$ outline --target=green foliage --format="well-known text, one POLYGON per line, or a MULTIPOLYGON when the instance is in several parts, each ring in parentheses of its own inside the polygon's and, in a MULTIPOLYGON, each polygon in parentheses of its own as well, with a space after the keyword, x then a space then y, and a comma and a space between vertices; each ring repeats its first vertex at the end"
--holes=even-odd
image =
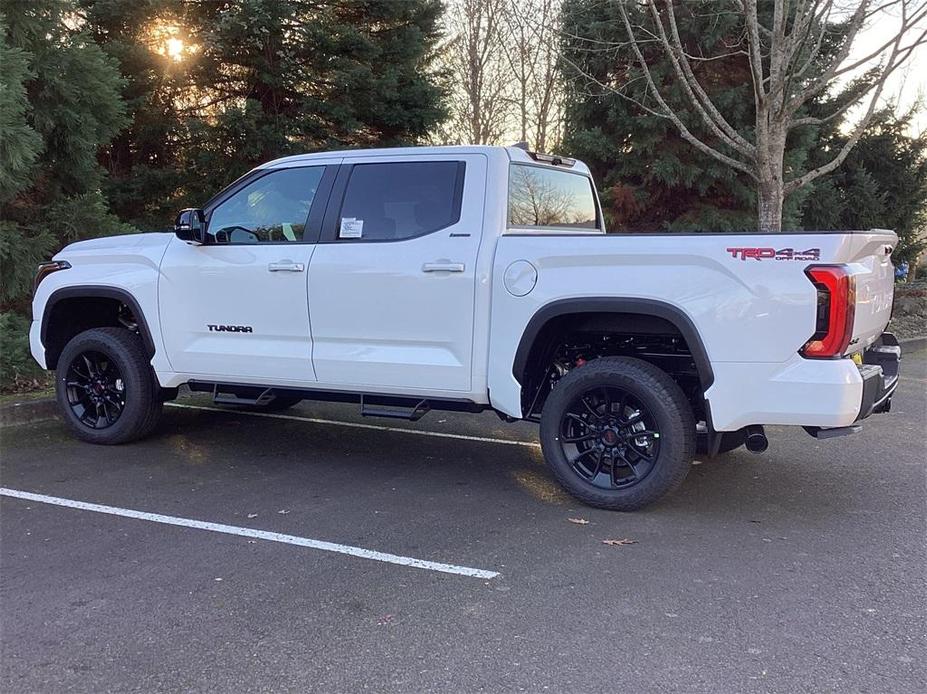
MULTIPOLYGON (((883 113, 851 152, 841 167, 817 184, 814 196, 807 200, 802 223, 809 229, 850 229, 891 228, 899 234, 899 245, 892 258, 896 265, 905 259, 911 264, 927 246, 923 234, 927 228, 927 132, 915 137, 908 132, 913 112, 898 117, 888 112, 883 113)), ((819 158, 832 156, 846 141, 846 135, 835 130, 827 143, 828 149, 815 154, 819 158)))
MULTIPOLYGON (((610 229, 661 230, 725 230, 749 228, 755 226, 755 200, 752 183, 722 163, 702 153, 683 140, 670 120, 648 113, 645 107, 657 107, 647 91, 641 70, 629 45, 617 3, 601 3, 588 0, 566 0, 563 7, 563 67, 568 85, 565 112, 564 150, 588 162, 603 190, 602 198, 610 229), (596 49, 607 42, 609 49, 596 49)), ((709 94, 734 127, 744 132, 755 118, 747 63, 741 56, 736 56, 698 64, 699 78, 709 94)), ((722 46, 737 29, 729 19, 718 20, 698 11, 697 3, 679 5, 679 24, 686 45, 696 45, 706 54, 726 53, 722 46)), ((658 46, 644 46, 656 83, 663 85, 668 101, 697 135, 711 141, 680 88, 674 87, 675 72, 658 46)), ((650 24, 646 9, 627 4, 633 23, 650 24)))
POLYGON ((48 376, 33 359, 30 352, 28 333, 30 325, 29 319, 17 313, 0 313, 0 382, 5 390, 25 390, 45 386, 48 381, 48 376))
POLYGON ((406 2, 375 0, 348 3, 295 0, 239 0, 200 20, 202 53, 193 78, 199 92, 210 94, 217 107, 215 117, 200 117, 193 126, 194 151, 193 170, 212 173, 199 195, 204 196, 260 162, 293 153, 336 148, 408 144, 424 137, 443 115, 442 95, 429 72, 429 56, 438 38, 440 3, 429 0, 406 2))
POLYGON ((4 15, 0 20, 0 207, 0 307, 5 311, 0 318, 0 388, 20 388, 38 381, 41 371, 29 355, 27 308, 35 266, 68 243, 82 238, 128 230, 109 211, 100 188, 105 172, 96 159, 101 146, 126 124, 120 92, 123 84, 115 64, 75 22, 76 3, 65 0, 9 0, 3 4, 4 15))
POLYGON ((193 202, 183 198, 183 186, 191 175, 185 168, 185 155, 189 146, 186 118, 189 103, 185 96, 191 94, 190 73, 198 55, 184 52, 182 62, 165 55, 166 41, 174 36, 186 41, 194 32, 198 21, 196 5, 177 0, 79 0, 90 32, 99 46, 118 64, 123 77, 121 94, 127 110, 128 124, 109 142, 103 145, 100 158, 108 173, 102 188, 112 210, 119 218, 136 227, 147 230, 168 228, 177 210, 193 202))
POLYGON ((0 305, 25 311, 28 294, 38 263, 49 258, 58 245, 54 235, 44 230, 24 226, 10 220, 0 220, 0 276, 3 280, 0 284, 0 305))
POLYGON ((443 6, 436 0, 371 0, 352 2, 305 0, 233 0, 221 3, 185 3, 174 0, 81 0, 92 32, 105 51, 118 60, 126 79, 123 95, 131 116, 130 126, 105 149, 103 160, 111 176, 103 189, 118 215, 136 226, 161 229, 170 225, 177 208, 202 204, 214 192, 258 163, 289 154, 335 148, 408 144, 423 138, 443 116, 443 96, 430 69, 431 56, 439 37, 438 20, 443 6), (170 28, 186 44, 182 61, 159 54, 152 28, 170 28))
POLYGON ((28 105, 25 83, 31 76, 27 53, 10 45, 7 38, 7 29, 4 17, 0 14, 0 206, 12 200, 16 193, 28 184, 31 172, 42 147, 41 138, 26 120, 28 105))
MULTIPOLYGON (((651 112, 661 110, 648 90, 642 69, 630 45, 617 2, 591 0, 565 0, 563 7, 562 69, 568 85, 565 112, 564 150, 588 162, 602 187, 602 199, 610 229, 711 231, 748 230, 757 226, 755 182, 684 141, 671 121, 651 112)), ((690 55, 713 58, 691 61, 698 81, 730 125, 749 141, 754 140, 755 112, 749 62, 744 52, 732 49, 742 42, 744 28, 739 13, 723 11, 729 4, 720 0, 675 1, 675 10, 681 41, 690 55)), ((695 136, 725 154, 734 154, 708 130, 686 95, 667 55, 657 40, 643 40, 640 47, 665 100, 695 136)), ((784 170, 792 175, 808 170, 814 154, 824 147, 817 127, 806 126, 790 132, 784 156, 784 170)), ((816 195, 809 185, 787 197, 783 212, 783 229, 801 229, 802 207, 816 195)), ((625 3, 632 24, 645 27, 640 36, 658 32, 647 9, 635 3, 625 3)), ((818 58, 820 65, 841 46, 842 32, 836 24, 827 34, 818 58)), ((828 112, 850 98, 862 85, 866 77, 827 99, 828 112)), ((770 26, 771 3, 760 3, 761 21, 770 26)), ((824 107, 822 103, 812 102, 799 115, 824 107)), ((811 75, 821 66, 812 64, 811 75)))
POLYGON ((72 240, 125 228, 111 216, 99 191, 104 171, 97 161, 98 149, 126 123, 120 93, 122 82, 115 65, 85 33, 73 27, 74 3, 61 0, 13 0, 5 3, 2 42, 2 92, 9 95, 1 111, 4 124, 0 166, 4 171, 0 184, 0 269, 3 279, 0 300, 3 307, 25 309, 35 264, 72 240))
MULTIPOLYGON (((168 228, 178 208, 202 204, 212 193, 258 163, 287 154, 331 148, 409 144, 422 139, 444 115, 443 95, 430 64, 439 38, 438 21, 443 8, 440 0, 229 0, 221 3, 178 0, 5 0, 0 23, 0 308, 26 313, 35 265, 72 241, 134 230, 168 228), (171 56, 167 41, 183 41, 182 56, 171 56)), ((24 331, 29 323, 4 313, 4 353, 30 363, 24 331)), ((21 371, 4 363, 0 386, 8 387, 21 371)))

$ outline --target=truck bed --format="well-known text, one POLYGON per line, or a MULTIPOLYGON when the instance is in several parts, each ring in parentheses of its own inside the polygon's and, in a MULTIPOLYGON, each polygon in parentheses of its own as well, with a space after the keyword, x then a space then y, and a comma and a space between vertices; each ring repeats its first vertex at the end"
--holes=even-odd
MULTIPOLYGON (((747 233, 663 234, 508 233, 499 240, 494 261, 490 354, 511 354, 517 350, 522 333, 533 315, 550 302, 585 297, 619 297, 667 304, 681 311, 695 328, 714 373, 714 386, 721 386, 721 371, 740 382, 723 384, 735 395, 737 388, 749 387, 752 372, 762 379, 785 382, 804 366, 798 352, 814 333, 818 299, 816 287, 804 273, 809 266, 843 264, 856 279, 855 320, 849 352, 861 352, 878 339, 890 317, 893 293, 893 269, 889 257, 898 240, 892 231, 868 231, 770 234, 747 233), (536 268, 536 284, 525 296, 514 296, 505 285, 506 270, 521 260, 536 268)), ((491 363, 490 386, 494 401, 505 399, 505 407, 517 407, 513 392, 503 397, 501 383, 519 388, 509 365, 491 363)), ((817 424, 815 413, 782 402, 782 417, 770 412, 764 423, 817 424), (789 407, 798 412, 788 416, 789 407)), ((726 429, 750 417, 758 399, 754 396, 747 403, 736 397, 723 406, 732 413, 726 429), (746 413, 735 416, 734 410, 743 404, 746 413)), ((822 378, 845 379, 845 375, 816 362, 812 363, 822 378)), ((820 405, 841 410, 840 421, 848 418, 851 402, 828 402, 820 405)))

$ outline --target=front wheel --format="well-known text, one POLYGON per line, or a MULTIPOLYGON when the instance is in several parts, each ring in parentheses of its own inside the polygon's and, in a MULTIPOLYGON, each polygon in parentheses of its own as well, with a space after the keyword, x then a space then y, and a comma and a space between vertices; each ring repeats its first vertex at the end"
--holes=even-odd
POLYGON ((56 398, 63 418, 78 438, 96 444, 119 444, 142 438, 154 429, 162 413, 162 398, 140 336, 123 328, 96 328, 78 334, 68 342, 59 358, 56 373, 56 398))
POLYGON ((695 450, 695 420, 684 393, 668 374, 649 363, 634 358, 608 357, 595 360, 573 370, 556 383, 544 406, 540 426, 540 437, 545 459, 557 479, 573 496, 590 505, 611 510, 630 511, 649 505, 681 484, 687 473, 695 450))

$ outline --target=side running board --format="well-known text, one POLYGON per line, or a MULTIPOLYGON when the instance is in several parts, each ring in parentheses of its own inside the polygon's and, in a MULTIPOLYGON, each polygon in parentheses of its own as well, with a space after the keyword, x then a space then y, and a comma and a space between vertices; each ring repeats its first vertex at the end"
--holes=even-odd
POLYGON ((431 410, 431 406, 428 400, 407 400, 400 398, 378 398, 379 402, 370 402, 369 396, 360 395, 361 416, 370 417, 377 417, 401 419, 412 421, 417 421, 431 410))

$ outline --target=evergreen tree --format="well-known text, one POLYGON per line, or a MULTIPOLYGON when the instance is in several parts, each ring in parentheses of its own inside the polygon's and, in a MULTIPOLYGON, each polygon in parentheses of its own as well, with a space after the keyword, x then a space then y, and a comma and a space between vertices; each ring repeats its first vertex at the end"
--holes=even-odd
POLYGON ((438 21, 443 7, 438 0, 240 0, 194 3, 176 0, 81 0, 89 27, 106 52, 116 58, 126 79, 123 93, 132 122, 105 150, 101 159, 111 175, 104 189, 121 217, 145 228, 165 228, 178 208, 202 203, 214 192, 258 163, 288 154, 334 148, 407 144, 422 139, 443 116, 443 95, 429 66, 439 36, 438 21), (172 55, 163 49, 166 40, 183 46, 182 54, 172 55))
POLYGON ((192 167, 199 175, 201 200, 257 163, 288 154, 326 149, 410 144, 424 137, 444 115, 443 96, 429 67, 439 34, 438 23, 443 6, 435 0, 412 0, 401 2, 382 0, 317 2, 304 0, 238 0, 224 4, 199 20, 201 53, 194 79, 196 91, 207 105, 190 127, 194 153, 192 167))
MULTIPOLYGON (((589 49, 594 41, 621 43, 625 32, 617 5, 586 0, 567 0, 563 7, 563 67, 566 84, 564 151, 589 163, 600 188, 609 230, 661 231, 666 230, 725 230, 751 228, 755 223, 755 204, 751 187, 738 173, 683 141, 670 121, 648 113, 633 101, 647 102, 646 87, 631 48, 598 51, 589 49), (637 81, 637 87, 624 97, 607 88, 620 80, 637 81)), ((754 117, 746 62, 735 57, 701 64, 703 83, 714 101, 722 103, 735 128, 749 122, 754 117)), ((693 23, 685 26, 687 43, 696 39, 709 50, 714 50, 730 28, 721 23, 703 26, 693 23)), ((672 84, 676 75, 667 59, 653 69, 655 79, 662 84, 672 84)), ((683 95, 674 92, 675 102, 681 110, 686 107, 683 95)), ((651 49, 654 59, 662 55, 659 45, 651 49)), ((645 9, 629 9, 640 13, 639 21, 646 19, 645 9)))
POLYGON ((0 386, 34 384, 39 371, 28 352, 28 319, 25 315, 36 264, 70 241, 120 231, 124 228, 109 211, 100 189, 103 172, 96 159, 99 147, 117 132, 125 122, 119 93, 121 85, 118 70, 86 33, 74 28, 75 4, 64 0, 6 0, 0 20, 0 311, 0 386))
MULTIPOLYGON (((927 133, 916 136, 909 133, 913 112, 896 117, 890 112, 883 112, 873 126, 850 153, 841 168, 820 181, 816 186, 815 195, 807 200, 803 214, 804 227, 810 229, 854 229, 887 228, 895 230, 899 237, 899 245, 892 257, 896 265, 904 260, 912 263, 927 246, 927 241, 921 236, 927 227, 927 133)), ((835 129, 827 143, 830 151, 846 142, 846 134, 835 129)))
MULTIPOLYGON (((610 229, 650 231, 665 230, 712 231, 755 229, 757 222, 755 185, 751 180, 685 142, 671 121, 653 114, 642 106, 655 106, 637 58, 630 45, 618 3, 602 3, 591 0, 565 0, 563 10, 562 68, 567 85, 564 149, 590 163, 602 188, 603 205, 610 229)), ((690 56, 714 56, 709 60, 692 59, 693 69, 707 94, 735 130, 748 133, 756 120, 749 61, 742 51, 726 48, 738 45, 744 28, 735 13, 714 12, 720 7, 676 1, 681 41, 690 56)), ((713 142, 722 153, 733 155, 722 143, 715 142, 688 99, 667 54, 658 41, 640 43, 654 79, 669 104, 697 138, 713 142)), ((803 171, 816 141, 816 127, 798 127, 789 134, 784 161, 785 171, 803 171)), ((800 228, 802 204, 812 191, 806 186, 786 198, 782 228, 800 228)), ((650 26, 653 20, 647 8, 631 3, 624 3, 633 25, 650 26)), ((824 62, 835 47, 825 44, 818 57, 824 62)), ((760 5, 761 14, 773 11, 769 3, 760 5)), ((809 103, 809 110, 821 107, 820 102, 809 103)))
POLYGON ((428 70, 431 53, 437 41, 441 4, 432 0, 325 2, 298 0, 238 0, 223 8, 208 25, 203 42, 203 76, 198 85, 220 106, 216 120, 206 117, 201 122, 208 144, 203 165, 223 168, 226 179, 235 177, 249 166, 284 154, 330 148, 408 144, 424 136, 442 118, 441 95, 428 70))
POLYGON ((120 91, 121 79, 115 66, 86 33, 73 28, 74 4, 63 0, 9 0, 4 3, 2 110, 4 124, 0 168, 5 169, 0 187, 0 272, 3 278, 0 300, 3 307, 24 307, 36 263, 70 241, 117 231, 124 227, 109 213, 100 189, 103 171, 97 162, 97 150, 125 124, 120 91))
POLYGON ((192 33, 186 27, 198 23, 197 7, 181 0, 79 0, 87 29, 104 51, 116 61, 123 76, 122 96, 126 105, 128 125, 102 149, 99 159, 109 173, 103 184, 103 191, 114 213, 121 219, 141 229, 163 229, 168 227, 177 210, 185 205, 182 188, 189 175, 184 169, 184 150, 187 138, 183 97, 188 91, 191 68, 197 57, 184 42, 192 33), (170 42, 174 42, 177 52, 172 54, 170 42))

